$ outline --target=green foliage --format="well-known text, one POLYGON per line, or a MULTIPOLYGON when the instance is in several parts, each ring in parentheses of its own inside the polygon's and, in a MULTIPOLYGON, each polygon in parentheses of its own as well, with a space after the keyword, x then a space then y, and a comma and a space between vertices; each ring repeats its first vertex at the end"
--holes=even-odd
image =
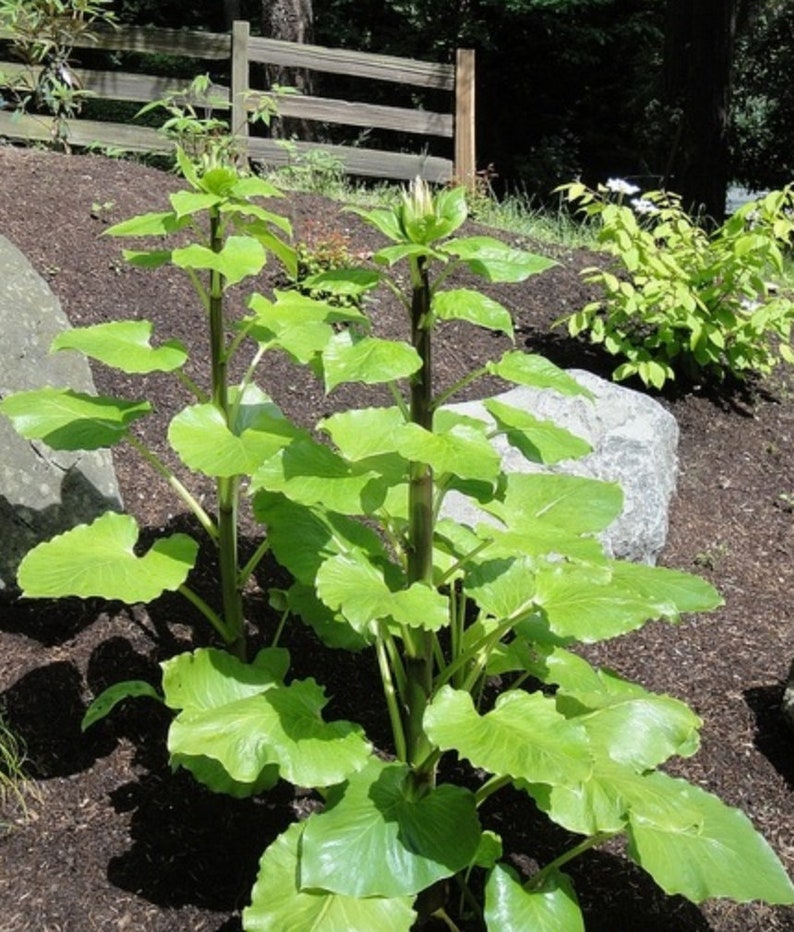
MULTIPOLYGON (((588 391, 542 357, 512 350, 454 385, 436 386, 431 365, 433 333, 451 319, 510 333, 508 312, 472 290, 444 287, 459 266, 490 281, 520 282, 554 264, 488 237, 456 237, 468 213, 463 190, 432 192, 418 180, 393 208, 358 212, 389 241, 374 257, 375 268, 333 271, 329 284, 362 297, 383 284, 401 297, 410 340, 378 338, 365 312, 292 292, 250 296, 249 311, 226 343, 222 303, 224 287, 256 277, 269 253, 281 258, 295 275, 295 256, 278 235, 285 225, 255 200, 274 195, 271 187, 220 162, 197 167, 183 154, 180 162, 191 188, 171 197, 171 209, 135 218, 110 230, 116 235, 155 238, 155 248, 127 253, 142 267, 171 263, 188 273, 208 314, 213 363, 207 386, 171 422, 168 441, 187 468, 216 480, 219 518, 211 518, 115 414, 103 439, 131 441, 194 509, 219 550, 221 608, 207 607, 184 581, 196 543, 177 534, 138 554, 133 519, 112 514, 38 546, 24 559, 19 576, 28 595, 91 594, 142 600, 176 587, 202 610, 237 656, 213 647, 184 653, 163 663, 163 702, 174 712, 167 743, 172 762, 214 791, 244 797, 266 792, 279 778, 316 791, 320 807, 267 846, 243 921, 245 929, 408 930, 429 914, 493 932, 532 927, 581 929, 584 922, 565 863, 611 836, 625 834, 630 856, 667 889, 698 901, 713 894, 794 903, 794 888, 771 850, 742 816, 705 792, 657 771, 667 760, 696 752, 700 720, 683 703, 592 667, 572 647, 621 635, 654 618, 675 622, 681 613, 713 609, 721 599, 706 582, 683 573, 608 560, 596 535, 621 511, 622 494, 615 484, 553 474, 505 475, 489 440, 498 432, 535 464, 586 453, 584 441, 498 401, 487 402, 497 426, 451 412, 444 403, 475 378, 485 374, 586 399, 588 391), (294 579, 270 597, 288 620, 299 618, 332 648, 374 652, 383 687, 383 713, 391 726, 392 746, 375 749, 358 722, 325 719, 326 693, 316 679, 292 677, 289 653, 274 642, 246 663, 240 590, 267 547, 294 579), (319 422, 324 439, 291 423, 255 381, 260 361, 275 350, 312 369, 329 393, 341 384, 387 385, 394 405, 341 411, 319 422), (526 879, 502 862, 501 839, 482 825, 482 804, 508 784, 527 794, 550 819, 583 837, 526 879), (267 535, 247 566, 236 565, 234 514, 244 485, 267 535), (483 516, 463 525, 441 515, 450 491, 464 494, 483 516), (240 385, 226 385, 227 366, 246 341, 253 344, 253 358, 240 385), (207 226, 197 242, 169 249, 169 234, 207 226), (465 892, 459 905, 445 893, 452 878, 465 892)), ((145 321, 133 327, 79 330, 57 345, 136 372, 156 368, 182 379, 186 349, 168 342, 154 346, 145 321)), ((27 435, 69 443, 86 434, 87 400, 53 417, 50 396, 26 394, 2 400, 0 408, 27 435)), ((118 684, 94 700, 84 724, 97 721, 129 695, 158 696, 149 683, 118 684)))
POLYGON ((0 23, 12 30, 12 48, 15 56, 23 62, 24 70, 13 78, 0 80, 8 87, 15 109, 21 113, 31 109, 52 115, 51 131, 54 144, 68 151, 68 120, 77 115, 90 93, 82 88, 71 66, 75 44, 79 38, 92 35, 92 26, 113 23, 112 0, 0 0, 0 23))
POLYGON ((794 95, 790 78, 794 64, 794 25, 789 4, 783 0, 766 0, 762 3, 747 4, 753 8, 747 29, 738 36, 731 105, 731 159, 734 178, 754 190, 777 188, 789 182, 794 175, 794 95))
POLYGON ((769 280, 784 274, 784 258, 794 234, 794 189, 789 186, 743 206, 720 227, 709 233, 683 211, 677 196, 663 192, 648 192, 625 203, 624 198, 640 194, 636 187, 615 179, 594 191, 577 182, 561 188, 570 202, 580 205, 587 217, 598 220, 600 245, 615 258, 611 264, 583 270, 585 280, 600 287, 604 296, 566 318, 571 335, 587 333, 592 342, 625 359, 612 374, 616 380, 638 375, 646 385, 659 388, 679 374, 691 380, 707 376, 743 378, 752 374, 769 374, 780 359, 794 362, 790 341, 794 307, 790 295, 769 280))
POLYGON ((28 760, 26 754, 25 742, 8 724, 3 710, 0 709, 0 829, 6 829, 5 819, 16 817, 25 820, 29 814, 28 804, 31 799, 37 799, 39 795, 35 785, 29 781, 26 772, 28 760))
MULTIPOLYGON (((220 159, 230 162, 237 162, 239 155, 236 135, 242 127, 230 128, 229 121, 214 115, 218 109, 229 111, 228 93, 224 96, 219 96, 208 74, 198 75, 184 88, 167 93, 163 98, 150 102, 140 109, 135 116, 140 117, 154 111, 164 110, 168 116, 159 129, 179 149, 197 162, 220 159)), ((259 104, 249 117, 251 122, 259 122, 269 125, 271 120, 278 113, 277 96, 289 89, 274 88, 274 94, 260 95, 259 104)))

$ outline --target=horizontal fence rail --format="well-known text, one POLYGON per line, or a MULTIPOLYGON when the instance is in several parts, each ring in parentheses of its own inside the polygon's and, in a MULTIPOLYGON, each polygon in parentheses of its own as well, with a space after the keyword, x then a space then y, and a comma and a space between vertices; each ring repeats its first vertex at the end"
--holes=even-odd
MULTIPOLYGON (((392 179, 408 179, 418 175, 429 181, 473 183, 475 172, 474 129, 474 52, 459 49, 455 65, 442 64, 251 36, 247 22, 235 22, 231 35, 140 27, 103 28, 77 40, 76 47, 195 58, 199 61, 228 62, 230 85, 213 84, 203 100, 192 101, 200 106, 209 101, 213 110, 226 111, 242 155, 274 167, 283 166, 318 148, 340 162, 349 174, 392 179), (250 87, 251 64, 271 65, 420 87, 450 93, 453 104, 446 113, 296 94, 279 94, 250 87), (377 128, 414 135, 452 139, 452 158, 297 140, 286 145, 276 139, 251 135, 249 116, 268 98, 275 99, 278 117, 362 128, 377 128)), ((66 123, 69 145, 138 152, 166 153, 173 150, 173 142, 156 130, 128 123, 106 122, 76 118, 66 123)), ((147 104, 177 91, 175 79, 160 76, 74 67, 73 72, 83 88, 99 99, 147 104)), ((41 142, 51 139, 52 121, 47 115, 21 114, 0 110, 0 136, 41 142)), ((0 70, 6 86, 30 74, 30 70, 18 62, 0 61, 0 70)), ((11 39, 11 31, 0 26, 0 39, 11 39)))

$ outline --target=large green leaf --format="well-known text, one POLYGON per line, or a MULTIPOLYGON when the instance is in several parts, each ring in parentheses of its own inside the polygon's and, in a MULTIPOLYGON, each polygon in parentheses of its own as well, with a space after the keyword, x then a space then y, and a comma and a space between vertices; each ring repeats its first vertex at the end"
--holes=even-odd
POLYGON ((161 236, 170 234, 183 228, 191 222, 189 217, 178 218, 172 210, 167 212, 153 212, 131 218, 114 225, 105 230, 105 235, 116 236, 130 236, 135 237, 155 235, 161 236))
POLYGON ((157 540, 145 555, 138 557, 135 552, 138 536, 138 527, 132 516, 107 512, 89 525, 80 525, 37 546, 27 553, 19 567, 18 582, 25 596, 30 598, 95 597, 120 600, 127 603, 150 602, 167 590, 176 590, 184 583, 196 559, 199 544, 184 533, 157 540))
POLYGON ((354 308, 333 306, 293 291, 289 292, 275 291, 275 301, 270 301, 260 295, 253 295, 248 304, 255 314, 246 321, 249 334, 266 348, 279 347, 300 363, 307 363, 322 351, 334 334, 333 324, 353 322, 363 322, 367 319, 354 308))
POLYGON ((682 805, 696 808, 701 816, 698 822, 685 826, 675 817, 669 820, 631 814, 628 831, 629 854, 669 895, 680 894, 697 903, 711 897, 727 897, 742 902, 761 900, 775 904, 794 904, 794 888, 777 856, 743 813, 727 806, 718 798, 691 784, 660 775, 677 786, 682 805))
POLYGON ((619 561, 611 563, 613 580, 626 589, 655 602, 667 617, 675 618, 678 613, 701 612, 713 610, 723 604, 723 599, 711 584, 699 577, 691 574, 667 568, 619 561))
POLYGON ((223 199, 220 195, 212 193, 196 192, 188 190, 182 190, 168 196, 177 218, 187 217, 215 206, 221 203, 223 199))
POLYGON ((513 333, 513 322, 509 311, 496 301, 475 290, 467 289, 457 289, 438 293, 433 297, 432 310, 440 320, 463 320, 484 328, 502 332, 512 339, 513 333))
MULTIPOLYGON (((416 917, 412 904, 413 896, 389 898, 377 897, 358 898, 328 892, 321 889, 299 889, 301 838, 307 822, 292 825, 268 847, 261 859, 257 879, 252 891, 251 904, 243 910, 242 921, 245 932, 376 932, 409 932, 416 917)), ((352 864, 351 874, 358 870, 359 864, 352 864)))
POLYGON ((64 450, 94 450, 112 446, 124 438, 131 422, 151 412, 150 402, 131 402, 79 393, 69 389, 46 387, 41 389, 16 393, 8 396, 0 401, 0 411, 11 419, 16 431, 28 440, 41 440, 53 449, 64 450))
MULTIPOLYGON (((270 398, 253 385, 249 385, 239 403, 234 403, 233 422, 230 427, 220 409, 212 403, 198 404, 186 407, 173 418, 168 429, 169 441, 184 463, 193 470, 215 477, 228 477, 253 473, 261 464, 302 434, 282 413, 270 398)), ((232 393, 232 402, 237 397, 232 393)))
POLYGON ((488 932, 517 932, 523 930, 534 932, 584 932, 584 921, 573 886, 569 878, 558 870, 550 871, 541 887, 528 889, 521 884, 513 870, 505 865, 497 864, 488 879, 485 894, 485 919, 488 932))
POLYGON ((296 616, 313 629, 322 642, 328 647, 353 652, 358 652, 371 645, 375 639, 373 635, 357 631, 341 614, 327 607, 317 596, 315 586, 294 583, 286 593, 287 605, 291 613, 296 616))
POLYGON ((372 622, 392 618, 397 624, 437 631, 449 622, 449 611, 447 597, 419 581, 406 588, 400 588, 394 591, 388 586, 381 571, 371 563, 363 553, 351 552, 327 559, 319 569, 316 580, 317 592, 322 601, 333 610, 339 610, 359 633, 369 630, 372 622))
POLYGON ((297 503, 307 505, 322 505, 341 514, 370 514, 383 502, 388 483, 380 473, 350 464, 325 445, 306 438, 294 442, 263 463, 252 475, 252 490, 263 488, 272 492, 279 492, 297 503))
POLYGON ((172 260, 175 265, 181 268, 199 270, 213 270, 224 276, 227 287, 260 272, 266 261, 265 248, 255 239, 248 236, 229 236, 220 251, 216 252, 201 244, 192 244, 172 251, 172 260))
POLYGON ((475 273, 492 282, 518 282, 559 264, 553 260, 510 247, 495 238, 484 236, 476 236, 449 241, 439 247, 440 251, 457 256, 475 273))
POLYGON ((645 622, 663 615, 663 609, 653 601, 627 590, 611 579, 595 576, 590 567, 564 563, 552 564, 539 567, 536 578, 536 602, 543 609, 552 631, 563 637, 573 637, 587 644, 615 637, 641 627, 645 622))
POLYGON ((439 474, 449 473, 464 479, 475 479, 491 482, 495 481, 500 473, 501 463, 500 457, 481 430, 462 424, 455 425, 449 431, 437 432, 429 431, 414 423, 405 423, 395 435, 395 443, 398 451, 405 459, 425 463, 439 474))
POLYGON ((307 506, 295 503, 279 494, 260 491, 254 497, 253 507, 257 519, 268 526, 268 539, 273 552, 281 564, 298 580, 306 585, 314 585, 319 568, 329 557, 359 549, 384 561, 387 557, 382 541, 374 531, 357 521, 316 506, 307 506))
POLYGON ((225 651, 212 648, 200 648, 192 652, 184 652, 162 663, 164 692, 166 705, 175 710, 211 710, 243 698, 260 694, 282 682, 289 666, 289 653, 283 648, 262 649, 252 663, 246 663, 225 651))
POLYGON ((82 328, 74 328, 63 331, 56 336, 51 345, 52 350, 75 349, 96 360, 130 374, 147 373, 155 371, 172 371, 181 367, 187 359, 187 351, 181 342, 174 340, 166 342, 155 348, 151 347, 152 324, 145 320, 115 321, 82 328))
POLYGON ((534 463, 553 464, 565 459, 574 459, 579 458, 591 452, 592 448, 588 442, 549 421, 541 421, 528 412, 505 404, 494 399, 484 401, 485 408, 494 418, 500 431, 504 432, 506 440, 523 454, 526 459, 534 463))
POLYGON ((350 331, 343 331, 335 336, 326 347, 322 355, 326 391, 330 392, 337 386, 346 382, 360 382, 366 384, 378 384, 406 378, 418 370, 421 365, 421 358, 414 348, 403 342, 371 337, 354 340, 350 331))
POLYGON ((437 694, 427 708, 424 719, 425 728, 431 740, 445 750, 454 749, 474 765, 498 775, 555 785, 576 782, 587 778, 592 768, 592 757, 586 732, 582 725, 567 719, 557 711, 553 699, 539 693, 509 692, 500 696, 494 709, 482 716, 477 713, 468 692, 445 686, 437 694))
POLYGON ((239 799, 246 799, 260 794, 274 787, 279 779, 279 768, 276 763, 264 767, 252 782, 243 782, 233 779, 220 762, 209 757, 178 754, 170 754, 170 764, 173 769, 180 767, 190 772, 194 779, 213 792, 239 799))
POLYGON ((606 671, 598 671, 600 688, 561 688, 557 693, 557 708, 567 716, 575 718, 585 727, 593 745, 604 750, 612 759, 630 766, 639 772, 654 768, 674 755, 691 756, 699 747, 698 729, 702 723, 700 718, 683 702, 672 697, 652 693, 637 684, 626 681, 606 671))
POLYGON ((701 822, 697 806, 683 798, 677 785, 667 775, 654 771, 640 774, 632 768, 612 760, 607 754, 597 753, 593 770, 587 780, 566 786, 523 785, 538 805, 552 820, 570 831, 585 835, 593 835, 600 832, 618 832, 625 828, 631 811, 635 815, 685 830, 701 822))
POLYGON ((292 682, 289 686, 275 685, 262 692, 207 709, 194 708, 183 710, 172 723, 168 739, 168 749, 173 755, 204 756, 217 760, 234 780, 243 783, 254 783, 267 766, 277 764, 282 778, 300 786, 327 786, 342 782, 348 775, 364 766, 372 750, 359 726, 346 721, 324 722, 321 711, 326 702, 323 690, 313 679, 292 682))
POLYGON ((344 787, 332 795, 327 810, 307 820, 303 838, 300 872, 301 889, 323 889, 350 896, 365 897, 377 896, 394 897, 416 893, 468 866, 476 854, 481 833, 473 793, 462 787, 444 784, 419 795, 411 784, 411 772, 406 764, 386 764, 373 757, 366 769, 351 776, 344 787))
POLYGON ((534 580, 535 562, 526 556, 513 559, 505 558, 469 564, 466 569, 465 580, 466 595, 473 599, 481 610, 497 619, 504 619, 522 614, 533 608, 535 585, 534 580))
POLYGON ((328 433, 338 448, 347 459, 356 461, 379 455, 393 452, 395 448, 395 435, 405 424, 405 418, 396 406, 383 408, 352 409, 334 414, 322 421, 319 425, 320 429, 328 433))
POLYGON ((488 505, 488 510, 504 521, 507 527, 524 532, 544 525, 571 535, 597 533, 608 527, 621 512, 623 505, 623 493, 618 485, 584 477, 564 475, 512 473, 508 476, 502 504, 495 502, 488 505))
POLYGON ((489 363, 487 367, 489 372, 514 383, 544 389, 551 389, 566 396, 581 395, 593 399, 592 393, 564 371, 540 355, 528 354, 518 350, 507 351, 498 361, 489 363))

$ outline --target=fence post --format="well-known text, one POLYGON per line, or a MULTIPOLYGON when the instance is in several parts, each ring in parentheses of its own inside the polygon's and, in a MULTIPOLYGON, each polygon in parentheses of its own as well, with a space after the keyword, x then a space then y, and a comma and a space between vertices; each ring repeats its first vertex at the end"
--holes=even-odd
POLYGON ((248 156, 248 141, 249 129, 247 105, 249 90, 249 43, 250 27, 248 21, 238 21, 233 22, 231 48, 231 86, 230 90, 231 120, 231 133, 235 138, 241 162, 245 163, 248 156))
POLYGON ((475 97, 475 51, 471 49, 456 49, 455 86, 454 173, 456 182, 473 190, 476 176, 475 97))

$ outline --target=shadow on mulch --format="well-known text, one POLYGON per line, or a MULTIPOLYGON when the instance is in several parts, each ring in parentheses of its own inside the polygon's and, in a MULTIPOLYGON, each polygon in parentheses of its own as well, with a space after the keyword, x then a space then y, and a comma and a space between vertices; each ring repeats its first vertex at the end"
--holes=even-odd
POLYGON ((781 715, 781 706, 784 690, 784 684, 777 684, 769 686, 746 689, 743 694, 747 704, 755 716, 756 722, 756 732, 754 738, 754 745, 767 759, 785 780, 789 788, 794 790, 794 733, 786 727, 781 715))
MULTIPOLYGON (((289 804, 293 790, 282 784, 269 793, 256 799, 234 800, 205 790, 185 771, 171 772, 164 767, 144 773, 137 781, 123 785, 111 794, 112 803, 117 813, 131 813, 129 850, 109 861, 106 875, 114 886, 134 893, 161 907, 174 908, 190 905, 221 912, 237 911, 247 905, 263 851, 295 818, 289 804)), ((239 928, 227 923, 223 929, 239 928)))

